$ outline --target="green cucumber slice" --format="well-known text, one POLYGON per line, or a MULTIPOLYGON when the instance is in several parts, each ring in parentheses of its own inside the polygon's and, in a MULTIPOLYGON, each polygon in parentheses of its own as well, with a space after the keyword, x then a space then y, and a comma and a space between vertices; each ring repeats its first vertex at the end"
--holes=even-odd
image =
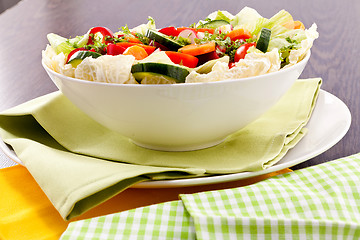
POLYGON ((150 29, 148 29, 146 33, 146 37, 147 37, 170 49, 171 50, 176 51, 180 48, 185 46, 171 39, 166 35, 154 30, 150 29))
POLYGON ((204 28, 208 28, 215 29, 221 26, 230 24, 230 23, 224 20, 213 20, 211 21, 210 21, 206 23, 203 23, 205 24, 201 26, 204 28))
POLYGON ((68 62, 70 64, 75 68, 84 60, 81 59, 74 59, 68 62))
POLYGON ((140 83, 143 84, 172 84, 177 83, 177 80, 175 79, 162 74, 155 73, 149 72, 135 72, 137 73, 133 73, 134 78, 140 83))
POLYGON ((70 64, 74 67, 76 68, 82 61, 83 60, 87 57, 91 57, 96 58, 101 56, 102 55, 96 52, 88 51, 77 51, 71 56, 68 62, 70 64))
POLYGON ((262 28, 260 34, 259 38, 258 39, 256 44, 256 48, 265 53, 266 53, 268 48, 271 36, 271 30, 266 28, 262 28))
POLYGON ((137 81, 141 81, 144 77, 146 75, 138 73, 150 73, 164 75, 165 79, 166 78, 174 79, 177 83, 184 83, 186 78, 189 73, 189 70, 185 69, 185 68, 169 64, 159 63, 147 62, 149 63, 142 63, 134 64, 132 67, 131 72, 137 81))

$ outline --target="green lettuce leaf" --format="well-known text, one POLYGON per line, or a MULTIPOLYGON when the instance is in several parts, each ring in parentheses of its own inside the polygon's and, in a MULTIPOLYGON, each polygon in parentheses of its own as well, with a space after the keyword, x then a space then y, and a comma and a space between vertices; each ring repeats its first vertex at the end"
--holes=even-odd
POLYGON ((293 19, 291 15, 287 11, 283 10, 279 11, 279 12, 269 19, 262 17, 254 8, 245 7, 232 19, 230 23, 232 24, 234 28, 244 28, 250 31, 252 34, 257 36, 260 32, 262 28, 266 28, 270 29, 272 34, 272 38, 278 35, 290 30, 284 26, 293 23, 293 19))
MULTIPOLYGON (((209 14, 206 18, 206 20, 210 19, 211 20, 224 20, 228 22, 229 22, 235 17, 232 14, 227 11, 223 11, 220 10, 213 12, 209 14)), ((200 22, 202 21, 204 20, 200 20, 200 22)))
POLYGON ((284 26, 288 25, 289 23, 293 23, 293 19, 291 15, 291 14, 284 10, 279 11, 279 12, 269 19, 263 18, 258 19, 256 23, 255 28, 252 32, 253 35, 258 35, 260 32, 262 28, 267 28, 271 30, 272 36, 273 37, 278 36, 276 35, 282 34, 290 30, 290 29, 284 26))
POLYGON ((156 27, 155 20, 151 17, 149 15, 147 24, 142 24, 130 30, 132 32, 141 33, 139 34, 145 35, 148 29, 152 29, 156 30, 156 27))
POLYGON ((270 51, 275 48, 281 49, 287 47, 291 45, 295 48, 301 47, 300 46, 301 41, 307 38, 304 30, 296 29, 292 29, 280 34, 273 36, 269 44, 268 50, 270 51))
POLYGON ((62 52, 66 55, 76 48, 82 47, 86 45, 88 41, 89 35, 88 33, 82 36, 78 36, 74 38, 68 39, 54 33, 50 33, 46 36, 52 48, 55 50, 56 54, 58 54, 62 52))
POLYGON ((233 16, 227 12, 225 11, 219 11, 221 10, 217 11, 217 16, 216 14, 215 20, 222 20, 226 21, 230 23, 231 19, 233 16))
POLYGON ((257 22, 263 19, 264 19, 255 9, 247 7, 245 7, 232 19, 230 23, 235 29, 239 28, 243 28, 248 30, 251 32, 253 32, 255 30, 257 22))

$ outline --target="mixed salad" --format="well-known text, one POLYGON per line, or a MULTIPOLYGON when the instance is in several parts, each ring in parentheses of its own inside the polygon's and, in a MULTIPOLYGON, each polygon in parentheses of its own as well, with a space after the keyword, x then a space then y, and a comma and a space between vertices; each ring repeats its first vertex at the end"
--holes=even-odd
POLYGON ((153 18, 149 17, 147 23, 131 29, 126 26, 120 28, 118 32, 113 32, 105 27, 93 27, 84 35, 68 39, 53 33, 48 34, 49 44, 43 52, 43 61, 50 69, 67 76, 92 81, 116 83, 145 84, 208 82, 242 78, 260 75, 286 68, 295 64, 303 59, 313 44, 318 35, 316 23, 306 30, 302 22, 294 20, 289 12, 282 10, 269 19, 263 17, 254 9, 245 6, 238 14, 234 15, 226 11, 216 11, 203 20, 186 27, 178 27, 170 26, 158 29, 153 18))

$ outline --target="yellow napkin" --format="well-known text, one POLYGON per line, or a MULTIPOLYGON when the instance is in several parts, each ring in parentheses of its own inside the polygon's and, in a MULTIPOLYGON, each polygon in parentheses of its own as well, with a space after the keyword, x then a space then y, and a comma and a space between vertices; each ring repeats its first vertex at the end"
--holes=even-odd
MULTIPOLYGON (((23 166, 16 166, 0 170, 0 239, 9 240, 18 240, 20 239, 33 240, 58 239, 68 226, 69 222, 64 220, 53 206, 29 172, 23 166)), ((144 206, 178 199, 178 195, 182 193, 194 193, 204 191, 237 187, 249 185, 273 176, 291 171, 285 168, 284 170, 239 181, 213 185, 188 188, 162 189, 128 189, 116 196, 79 217, 73 219, 72 221, 80 220, 118 212, 144 206)))
POLYGON ((200 176, 204 174, 217 174, 260 170, 275 164, 292 147, 301 139, 305 132, 303 127, 307 122, 313 109, 321 83, 321 79, 308 79, 297 81, 287 94, 269 111, 256 121, 229 137, 222 143, 214 147, 202 150, 187 152, 164 152, 145 149, 135 145, 126 138, 99 125, 84 114, 73 105, 61 94, 57 92, 38 98, 2 113, 0 117, 0 133, 2 138, 13 147, 16 153, 36 180, 63 218, 70 219, 83 213, 110 198, 135 183, 152 179, 162 179, 178 177, 189 177, 200 176))

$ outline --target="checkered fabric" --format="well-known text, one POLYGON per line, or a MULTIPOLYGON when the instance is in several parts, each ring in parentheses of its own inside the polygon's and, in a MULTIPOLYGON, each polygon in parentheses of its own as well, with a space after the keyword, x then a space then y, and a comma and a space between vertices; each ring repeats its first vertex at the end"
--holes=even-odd
POLYGON ((62 240, 75 239, 97 239, 101 240, 106 239, 120 240, 127 239, 195 239, 195 231, 193 222, 187 211, 186 212, 181 201, 171 201, 173 202, 168 202, 135 209, 114 214, 70 223, 68 228, 61 238, 62 240))
POLYGON ((71 223, 61 239, 224 239, 360 239, 360 153, 348 157, 274 177, 258 183, 245 187, 192 194, 181 195, 181 201, 170 202, 136 209, 106 216, 71 223))

